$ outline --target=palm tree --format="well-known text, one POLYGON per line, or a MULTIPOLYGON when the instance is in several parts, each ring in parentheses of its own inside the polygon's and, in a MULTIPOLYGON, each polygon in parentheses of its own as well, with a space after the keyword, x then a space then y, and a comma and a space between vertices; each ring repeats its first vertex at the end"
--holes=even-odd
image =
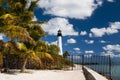
POLYGON ((40 62, 38 63, 41 64, 41 61, 37 55, 36 55, 34 50, 28 49, 24 43, 17 43, 17 47, 20 51, 21 55, 20 53, 20 56, 25 58, 24 59, 23 65, 21 69, 21 72, 24 72, 28 59, 32 59, 31 58, 40 62), (23 53, 24 50, 24 55, 23 53))
MULTIPOLYGON (((8 42, 5 44, 4 55, 6 55, 6 58, 8 61, 6 62, 7 64, 10 58, 8 59, 8 56, 12 54, 20 56, 18 57, 23 59, 23 63, 21 64, 23 64, 21 68, 21 72, 24 72, 27 62, 29 59, 33 59, 39 62, 39 64, 41 64, 41 60, 39 58, 35 53, 34 50, 32 50, 28 49, 24 43, 22 42, 8 42)), ((6 64, 8 68, 10 66, 6 64)))
POLYGON ((35 0, 31 2, 31 5, 26 8, 25 8, 27 3, 26 2, 28 1, 24 0, 4 0, 6 1, 6 5, 7 7, 2 6, 2 4, 0 7, 2 11, 0 13, 1 14, 0 17, 0 33, 3 33, 4 34, 12 40, 10 41, 15 41, 16 39, 20 41, 28 42, 32 44, 35 44, 35 42, 37 39, 38 41, 41 36, 45 36, 45 33, 41 27, 42 26, 40 26, 35 23, 38 23, 38 21, 32 21, 32 20, 34 16, 33 10, 35 5, 35 3, 39 0, 35 0), (33 32, 34 34, 36 36, 33 36, 33 32))
MULTIPOLYGON (((6 37, 10 38, 10 43, 9 41, 6 45, 6 50, 7 48, 10 49, 5 51, 8 53, 15 53, 20 52, 24 58, 23 66, 22 67, 21 71, 23 72, 25 68, 27 61, 30 57, 36 57, 35 54, 34 50, 33 50, 36 44, 36 42, 41 38, 39 37, 45 36, 45 33, 41 27, 42 26, 37 25, 38 21, 32 21, 32 19, 34 16, 33 10, 35 6, 35 5, 38 0, 34 1, 31 2, 31 5, 30 5, 26 7, 27 1, 25 0, 5 0, 4 3, 5 5, 4 6, 0 5, 0 9, 2 10, 0 13, 0 33, 3 33, 6 37), (20 46, 16 46, 16 42, 23 42, 18 44, 25 46, 23 47, 27 49, 20 50, 22 49, 18 47, 20 46), (8 52, 9 51, 11 52, 8 52), (25 54, 22 54, 23 53, 25 54)), ((0 0, 2 1, 4 0, 0 0)))

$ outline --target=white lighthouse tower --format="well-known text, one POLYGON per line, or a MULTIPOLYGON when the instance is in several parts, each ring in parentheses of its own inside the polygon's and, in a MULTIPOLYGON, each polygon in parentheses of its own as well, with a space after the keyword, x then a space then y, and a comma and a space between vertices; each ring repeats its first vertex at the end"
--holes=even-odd
POLYGON ((60 49, 59 54, 59 55, 63 55, 62 46, 62 34, 60 29, 59 29, 57 34, 58 40, 57 44, 60 49))

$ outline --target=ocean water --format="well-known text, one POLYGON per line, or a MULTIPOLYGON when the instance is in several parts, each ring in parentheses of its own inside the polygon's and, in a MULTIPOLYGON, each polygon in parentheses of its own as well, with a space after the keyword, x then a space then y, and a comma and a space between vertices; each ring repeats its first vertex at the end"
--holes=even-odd
POLYGON ((120 65, 115 65, 111 66, 111 76, 113 80, 120 80, 120 65))
POLYGON ((118 65, 112 65, 110 69, 109 65, 87 65, 88 67, 100 73, 103 73, 110 77, 111 75, 112 80, 120 80, 120 64, 118 65))
POLYGON ((105 57, 107 56, 97 56, 99 55, 93 56, 91 56, 87 55, 89 56, 83 55, 85 56, 81 55, 77 56, 79 55, 76 55, 72 56, 74 55, 70 56, 68 56, 68 60, 69 60, 76 64, 80 64, 84 63, 84 66, 86 66, 102 74, 104 74, 112 78, 112 80, 120 80, 120 58, 110 58, 109 56, 105 57), (88 63, 93 63, 93 65, 91 64, 88 63), (111 62, 111 67, 110 65, 111 62), (94 64, 95 63, 97 64, 94 64))

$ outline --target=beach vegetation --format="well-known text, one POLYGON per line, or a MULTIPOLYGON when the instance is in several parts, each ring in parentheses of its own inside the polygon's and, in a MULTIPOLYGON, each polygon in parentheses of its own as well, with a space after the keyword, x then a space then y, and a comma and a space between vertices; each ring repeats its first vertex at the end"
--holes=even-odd
POLYGON ((47 23, 46 22, 39 20, 35 21, 33 20, 34 14, 34 9, 37 5, 35 4, 40 0, 30 0, 32 1, 28 3, 27 0, 0 0, 0 34, 3 34, 6 39, 9 39, 6 41, 4 41, 4 39, 0 41, 0 62, 2 63, 2 67, 5 68, 12 68, 21 69, 21 72, 24 72, 26 68, 39 69, 46 69, 64 68, 62 67, 66 65, 66 62, 68 66, 69 61, 68 61, 62 57, 63 56, 58 55, 59 51, 59 47, 58 47, 55 45, 50 45, 45 42, 41 40, 41 37, 47 36, 44 30, 42 29, 41 24, 47 23))

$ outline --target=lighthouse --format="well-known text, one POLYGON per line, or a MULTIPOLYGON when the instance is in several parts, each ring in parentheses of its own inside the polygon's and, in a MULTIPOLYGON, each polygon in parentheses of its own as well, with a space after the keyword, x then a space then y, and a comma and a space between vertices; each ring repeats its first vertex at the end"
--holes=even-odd
POLYGON ((57 44, 60 50, 59 53, 59 55, 63 55, 62 46, 62 33, 60 29, 59 28, 57 35, 58 39, 57 44))

